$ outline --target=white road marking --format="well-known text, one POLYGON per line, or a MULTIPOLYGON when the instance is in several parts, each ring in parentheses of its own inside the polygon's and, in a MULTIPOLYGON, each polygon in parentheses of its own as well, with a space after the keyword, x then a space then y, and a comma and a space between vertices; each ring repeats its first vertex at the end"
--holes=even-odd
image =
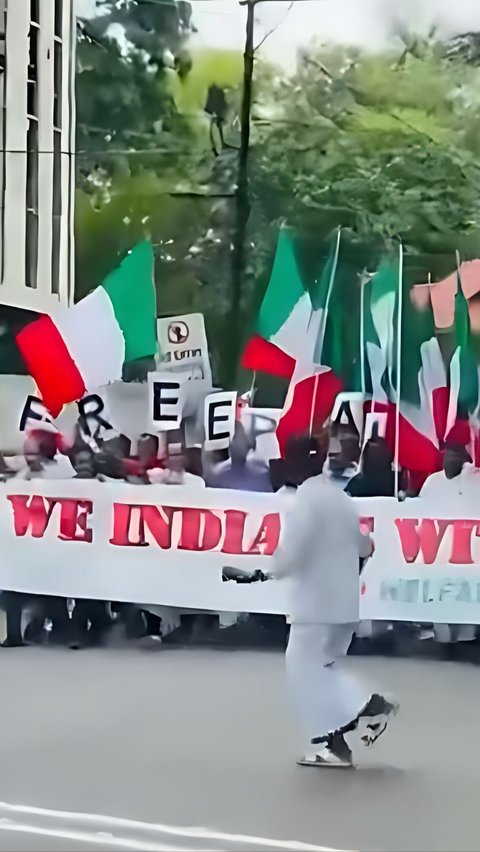
POLYGON ((134 850, 140 852, 196 852, 190 848, 180 847, 169 845, 164 845, 157 842, 149 843, 97 833, 81 832, 76 831, 44 828, 32 825, 19 823, 6 819, 0 819, 0 831, 36 835, 84 843, 94 843, 96 847, 105 846, 117 848, 122 847, 128 850, 134 850))
MULTIPOLYGON (((354 850, 341 850, 330 847, 316 845, 294 840, 283 840, 239 834, 232 834, 199 827, 172 826, 168 825, 86 813, 55 810, 23 805, 16 805, 0 802, 0 830, 15 831, 24 831, 75 840, 82 839, 84 843, 95 842, 106 846, 125 845, 129 848, 139 850, 172 850, 172 846, 163 846, 156 841, 152 843, 147 840, 127 840, 123 837, 115 837, 113 831, 106 834, 105 829, 115 829, 124 832, 134 831, 155 834, 162 834, 197 841, 216 841, 245 846, 266 847, 293 852, 354 852, 354 850), (72 832, 67 827, 65 830, 44 828, 40 826, 19 823, 9 818, 2 817, 2 813, 35 817, 40 819, 67 820, 72 823, 81 823, 92 826, 96 831, 84 831, 72 832)), ((182 850, 178 847, 172 852, 195 852, 192 850, 182 850)))

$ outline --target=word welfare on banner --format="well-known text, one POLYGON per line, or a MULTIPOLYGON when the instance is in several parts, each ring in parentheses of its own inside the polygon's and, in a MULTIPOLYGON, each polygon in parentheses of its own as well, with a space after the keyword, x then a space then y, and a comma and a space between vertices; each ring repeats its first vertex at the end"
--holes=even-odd
MULTIPOLYGON (((246 585, 222 583, 222 567, 227 565, 247 570, 271 569, 289 502, 286 496, 221 491, 190 486, 139 486, 113 484, 74 480, 6 483, 0 498, 0 528, 4 552, 0 565, 0 589, 61 596, 137 602, 204 609, 288 614, 288 580, 246 585)), ((373 532, 376 548, 359 581, 361 618, 464 623, 480 623, 480 522, 462 502, 450 505, 448 515, 434 503, 420 498, 401 504, 390 498, 356 499, 362 526, 373 532)))

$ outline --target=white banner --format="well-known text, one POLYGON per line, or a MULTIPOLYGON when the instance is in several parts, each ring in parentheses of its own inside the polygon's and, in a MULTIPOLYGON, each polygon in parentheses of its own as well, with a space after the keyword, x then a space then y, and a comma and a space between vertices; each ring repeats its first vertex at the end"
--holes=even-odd
MULTIPOLYGON (((222 582, 222 568, 227 565, 248 570, 269 569, 289 499, 283 496, 198 488, 194 486, 143 486, 72 479, 60 481, 10 481, 0 486, 0 534, 3 548, 0 563, 0 588, 4 590, 207 609, 288 614, 288 582, 280 581, 243 585, 222 582)), ((372 531, 377 549, 361 577, 361 618, 431 622, 480 623, 480 511, 466 501, 440 508, 437 502, 419 498, 401 504, 390 498, 356 500, 363 521, 372 531)))

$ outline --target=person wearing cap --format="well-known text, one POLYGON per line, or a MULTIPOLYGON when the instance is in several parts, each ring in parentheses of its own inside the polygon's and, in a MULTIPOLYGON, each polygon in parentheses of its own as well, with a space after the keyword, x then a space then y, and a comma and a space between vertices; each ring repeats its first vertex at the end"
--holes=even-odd
MULTIPOLYGON (((427 498, 431 501, 441 501, 445 506, 450 504, 450 499, 477 499, 480 495, 480 472, 472 463, 472 459, 464 445, 452 442, 447 444, 443 452, 442 459, 443 470, 429 476, 420 493, 420 498, 427 498)), ((459 642, 467 642, 475 640, 477 630, 476 625, 437 623, 434 626, 435 641, 447 645, 459 642)))

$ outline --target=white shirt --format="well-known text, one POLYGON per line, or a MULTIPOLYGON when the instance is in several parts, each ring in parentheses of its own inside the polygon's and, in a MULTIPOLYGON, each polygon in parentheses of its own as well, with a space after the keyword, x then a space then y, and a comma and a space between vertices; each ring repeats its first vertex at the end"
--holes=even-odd
POLYGON ((480 502, 480 471, 473 464, 465 463, 460 475, 448 480, 443 470, 428 477, 423 486, 420 493, 420 497, 427 497, 432 500, 440 500, 444 502, 451 498, 459 497, 476 499, 480 502))
POLYGON ((289 610, 292 622, 304 623, 351 623, 359 620, 359 557, 365 558, 371 554, 371 538, 360 531, 359 518, 354 501, 341 490, 333 486, 321 475, 309 479, 299 487, 293 501, 293 508, 287 515, 284 533, 273 562, 273 574, 279 577, 290 576, 292 583, 292 595, 289 610))

